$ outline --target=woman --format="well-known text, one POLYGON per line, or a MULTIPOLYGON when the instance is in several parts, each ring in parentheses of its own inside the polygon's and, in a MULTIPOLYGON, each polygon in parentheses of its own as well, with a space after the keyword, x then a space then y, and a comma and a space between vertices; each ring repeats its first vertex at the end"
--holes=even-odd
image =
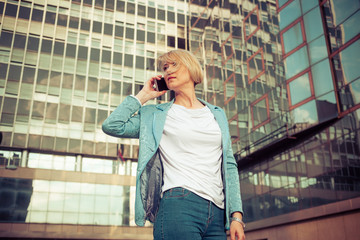
POLYGON ((153 86, 156 80, 160 79, 161 75, 153 77, 146 82, 142 90, 135 96, 128 96, 106 120, 103 124, 103 131, 112 136, 126 138, 139 138, 140 142, 136 186, 135 215, 135 221, 137 225, 144 226, 146 219, 154 223, 154 239, 184 239, 189 240, 204 239, 226 239, 226 230, 230 229, 231 240, 245 239, 242 218, 242 206, 237 166, 232 151, 227 119, 222 109, 195 97, 195 86, 203 80, 202 68, 194 55, 184 50, 173 50, 158 58, 158 64, 162 68, 166 84, 170 90, 175 91, 175 99, 165 104, 141 106, 149 100, 163 95, 166 91, 157 92, 153 86))

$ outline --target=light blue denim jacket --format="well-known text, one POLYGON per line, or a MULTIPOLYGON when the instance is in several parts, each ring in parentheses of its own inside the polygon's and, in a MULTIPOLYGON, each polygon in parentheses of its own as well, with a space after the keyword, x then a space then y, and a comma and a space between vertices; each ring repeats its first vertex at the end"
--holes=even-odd
MULTIPOLYGON (((135 211, 135 223, 140 226, 144 226, 146 219, 154 223, 161 197, 161 192, 163 171, 158 149, 164 126, 168 110, 172 106, 173 101, 167 103, 155 105, 147 105, 142 107, 138 100, 131 96, 128 96, 103 123, 102 128, 105 133, 115 137, 128 138, 140 138, 136 184, 135 211)), ((223 110, 200 99, 199 100, 203 103, 211 110, 220 127, 222 135, 223 160, 222 169, 222 174, 225 194, 226 224, 225 228, 229 229, 230 223, 229 219, 232 213, 237 211, 242 212, 242 203, 240 195, 240 186, 237 165, 233 155, 230 138, 227 119, 223 110)))

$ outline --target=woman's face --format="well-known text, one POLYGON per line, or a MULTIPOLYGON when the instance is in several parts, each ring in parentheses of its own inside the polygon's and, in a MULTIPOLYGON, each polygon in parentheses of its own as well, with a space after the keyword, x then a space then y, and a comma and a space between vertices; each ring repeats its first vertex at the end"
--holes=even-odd
POLYGON ((184 65, 176 66, 176 63, 166 63, 164 66, 164 77, 166 82, 169 89, 172 90, 176 91, 184 88, 193 87, 194 89, 194 83, 190 76, 190 74, 188 70, 184 65))

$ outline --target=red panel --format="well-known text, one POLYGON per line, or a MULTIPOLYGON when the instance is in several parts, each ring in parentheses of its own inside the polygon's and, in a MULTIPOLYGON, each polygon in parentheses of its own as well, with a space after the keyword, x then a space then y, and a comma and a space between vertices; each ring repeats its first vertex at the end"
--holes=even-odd
POLYGON ((268 92, 261 97, 250 104, 251 110, 252 123, 253 127, 252 130, 255 130, 266 124, 270 122, 270 116, 269 105, 268 92), (267 119, 261 123, 260 123, 255 126, 254 119, 254 114, 253 107, 261 101, 264 100, 265 98, 266 103, 267 115, 267 119))
POLYGON ((247 63, 248 79, 248 83, 250 84, 256 80, 259 77, 263 74, 265 73, 265 66, 263 50, 261 47, 260 49, 249 58, 247 59, 247 63), (262 66, 262 70, 259 72, 253 77, 250 76, 250 67, 249 62, 259 53, 261 54, 262 66))
POLYGON ((224 92, 224 105, 227 105, 232 99, 236 97, 236 88, 235 73, 232 73, 228 78, 223 84, 224 92), (226 86, 228 82, 229 83, 233 85, 234 89, 234 94, 228 98, 226 98, 226 88, 227 90, 226 86))
POLYGON ((310 68, 307 69, 298 74, 286 81, 287 87, 288 98, 289 108, 291 110, 304 104, 314 99, 315 99, 315 95, 313 81, 311 72, 310 68), (311 96, 298 103, 294 105, 292 105, 291 100, 289 83, 305 74, 308 73, 309 78, 309 82, 310 86, 311 96))
POLYGON ((230 34, 228 38, 223 42, 221 46, 222 56, 222 66, 224 66, 228 60, 232 57, 234 53, 233 46, 232 38, 232 34, 230 34), (226 43, 230 40, 231 44, 230 43, 231 49, 231 54, 228 56, 226 56, 226 52, 225 47, 226 43))
POLYGON ((237 134, 237 138, 232 140, 232 144, 233 144, 238 141, 240 140, 240 133, 238 125, 238 114, 235 115, 230 119, 228 121, 230 127, 230 123, 235 121, 236 125, 237 134))
POLYGON ((294 0, 289 0, 284 4, 280 7, 279 6, 278 0, 276 0, 277 13, 278 12, 279 12, 293 1, 294 0))
MULTIPOLYGON (((260 28, 260 19, 258 6, 256 5, 254 9, 250 12, 249 13, 244 19, 243 24, 243 29, 245 38, 245 42, 246 41, 254 35, 260 28), (256 12, 257 18, 257 28, 252 32, 250 32, 249 36, 247 36, 246 31, 246 24, 247 24, 246 22, 254 12, 256 12)), ((250 30, 250 27, 249 28, 250 30)))
POLYGON ((281 46, 282 47, 283 59, 284 59, 301 48, 306 45, 306 37, 304 25, 303 18, 301 17, 295 21, 285 28, 280 32, 281 46), (284 45, 283 34, 286 32, 298 23, 300 22, 301 29, 303 42, 298 46, 287 53, 285 53, 285 49, 284 45))

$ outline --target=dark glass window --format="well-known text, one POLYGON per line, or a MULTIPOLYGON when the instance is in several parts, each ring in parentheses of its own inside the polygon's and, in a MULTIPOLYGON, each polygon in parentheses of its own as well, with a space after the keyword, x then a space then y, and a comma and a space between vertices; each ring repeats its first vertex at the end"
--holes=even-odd
POLYGON ((89 31, 90 29, 90 20, 85 19, 81 19, 81 29, 84 30, 89 31))
POLYGON ((41 52, 44 52, 51 53, 52 46, 52 42, 51 40, 43 39, 42 41, 41 52))
POLYGON ((133 65, 133 55, 125 54, 125 66, 132 67, 133 65))
POLYGON ((67 15, 59 14, 58 13, 57 24, 57 25, 64 26, 66 27, 67 25, 68 16, 67 15))
POLYGON ((91 6, 90 7, 93 5, 93 1, 91 0, 83 0, 83 4, 87 6, 91 6))
POLYGON ((9 4, 9 2, 6 6, 5 15, 9 16, 16 17, 17 11, 17 7, 18 9, 17 5, 9 4))
POLYGON ((171 36, 168 36, 167 38, 168 40, 167 45, 170 47, 175 47, 175 37, 171 36))
POLYGON ((42 22, 43 14, 44 13, 43 10, 33 9, 33 11, 31 19, 34 21, 42 22))
POLYGON ((15 34, 14 47, 16 48, 25 49, 26 36, 18 34, 15 34))
POLYGON ((43 119, 44 115, 45 103, 43 102, 38 101, 34 101, 33 104, 32 118, 35 119, 43 119))
POLYGON ((126 38, 129 39, 134 39, 134 29, 132 28, 128 28, 127 26, 126 31, 126 38))
POLYGON ((76 122, 82 122, 83 111, 83 107, 77 106, 73 106, 72 109, 72 114, 71 121, 76 122))
POLYGON ((124 12, 125 10, 125 2, 123 1, 117 1, 117 3, 116 10, 119 11, 124 12))
POLYGON ((55 41, 54 50, 54 54, 61 55, 63 55, 64 51, 64 44, 63 42, 59 42, 55 41))
POLYGON ((115 26, 115 36, 122 37, 123 37, 124 27, 122 26, 115 26))
POLYGON ((13 36, 13 34, 9 32, 2 31, 0 38, 0 46, 12 47, 11 46, 13 36))
POLYGON ((185 49, 185 43, 186 43, 184 38, 178 38, 178 48, 183 49, 185 49))
POLYGON ((83 46, 79 46, 78 53, 78 59, 82 59, 87 60, 88 56, 88 48, 83 46))
POLYGON ((118 64, 121 65, 122 63, 122 53, 120 53, 114 52, 113 57, 113 62, 114 64, 118 64))
POLYGON ((138 3, 138 15, 141 16, 146 16, 146 6, 140 5, 138 3))
POLYGON ((104 0, 96 0, 94 1, 95 3, 95 7, 98 8, 103 9, 104 4, 104 0))
POLYGON ((158 15, 158 19, 161 20, 165 20, 165 10, 159 9, 157 9, 158 15))
POLYGON ((70 17, 69 27, 72 28, 77 29, 79 26, 79 18, 74 17, 70 17))
MULTIPOLYGON (((7 70, 8 65, 6 64, 0 63, 0 79, 4 79, 6 78, 7 70)), ((1 101, 0 103, 1 105, 1 101)))
POLYGON ((91 61, 97 61, 97 62, 99 61, 100 51, 100 50, 95 48, 91 48, 91 52, 90 57, 91 61))
POLYGON ((28 67, 24 67, 22 81, 28 83, 34 83, 35 73, 35 69, 33 68, 28 67))
POLYGON ((112 24, 104 23, 104 34, 111 35, 113 34, 113 26, 112 24))
POLYGON ((155 43, 155 33, 149 32, 147 32, 147 42, 151 43, 155 43))
POLYGON ((146 61, 146 70, 155 70, 155 59, 151 58, 147 58, 146 61))
POLYGON ((139 30, 137 30, 137 40, 140 41, 145 41, 145 31, 139 30))
POLYGON ((106 9, 109 10, 113 11, 114 10, 114 6, 115 6, 114 0, 106 0, 106 9))
POLYGON ((135 4, 133 3, 127 2, 127 13, 131 14, 135 14, 135 4))
POLYGON ((66 52, 66 56, 71 57, 75 57, 76 51, 76 45, 71 44, 67 44, 66 52))
POLYGON ((50 12, 46 12, 45 22, 51 24, 55 24, 56 14, 57 13, 50 12))
POLYGON ((102 23, 100 22, 94 21, 93 24, 93 30, 92 28, 93 32, 101 33, 102 31, 102 23))
MULTIPOLYGON (((19 18, 26 19, 30 19, 30 15, 31 9, 23 6, 20 6, 19 14, 19 18)), ((1 14, 3 12, 1 11, 0 11, 1 14)))
POLYGON ((70 122, 69 121, 70 111, 70 105, 68 105, 60 103, 60 107, 59 112, 60 110, 61 114, 59 114, 58 119, 59 117, 59 122, 66 123, 70 122))
POLYGON ((112 63, 111 62, 111 52, 106 50, 102 50, 102 62, 112 63))
POLYGON ((149 7, 148 8, 148 17, 151 18, 155 19, 155 8, 149 7))
POLYGON ((34 51, 38 51, 39 45, 39 38, 29 36, 28 40, 27 49, 30 50, 34 51))
POLYGON ((21 67, 16 65, 10 65, 9 73, 8 76, 8 80, 13 81, 19 82, 20 81, 21 67))
POLYGON ((4 2, 0 2, 0 15, 2 15, 3 14, 4 6, 5 3, 4 2))
POLYGON ((171 22, 175 23, 175 13, 173 12, 168 11, 167 13, 168 15, 168 21, 171 22))
POLYGON ((138 56, 136 56, 136 68, 143 69, 144 69, 144 57, 138 56))
POLYGON ((178 24, 186 25, 185 24, 185 16, 182 14, 177 14, 177 18, 178 24))

